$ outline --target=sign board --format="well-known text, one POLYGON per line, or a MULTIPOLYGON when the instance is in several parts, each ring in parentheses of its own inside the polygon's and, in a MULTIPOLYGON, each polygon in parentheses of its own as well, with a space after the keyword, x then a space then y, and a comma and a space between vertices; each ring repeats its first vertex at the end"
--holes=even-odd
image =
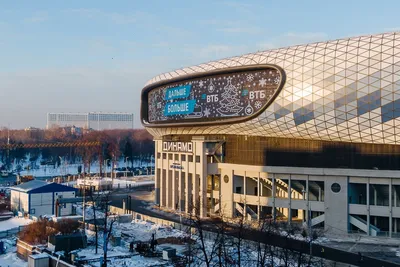
POLYGON ((182 165, 179 163, 174 163, 171 165, 170 166, 171 169, 183 170, 184 169, 182 165))
POLYGON ((263 69, 240 71, 212 75, 190 79, 183 82, 176 82, 153 88, 147 92, 146 101, 147 108, 145 113, 147 117, 146 122, 158 124, 169 123, 222 121, 231 118, 250 117, 265 109, 270 103, 279 91, 282 86, 283 72, 277 68, 267 67, 263 69))
POLYGON ((178 152, 189 153, 193 153, 193 143, 191 142, 174 142, 164 141, 163 144, 163 151, 168 152, 178 152))

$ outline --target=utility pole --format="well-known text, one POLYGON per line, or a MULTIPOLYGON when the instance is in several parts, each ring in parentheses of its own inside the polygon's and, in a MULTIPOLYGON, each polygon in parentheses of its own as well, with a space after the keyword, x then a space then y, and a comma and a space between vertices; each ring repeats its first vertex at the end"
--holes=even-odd
POLYGON ((9 171, 10 159, 10 145, 9 147, 10 143, 10 138, 9 127, 10 127, 8 124, 7 133, 7 162, 6 166, 7 164, 6 168, 7 166, 7 171, 9 171))
POLYGON ((86 178, 84 174, 83 179, 83 222, 84 228, 86 231, 85 216, 85 190, 86 192, 85 182, 86 178))
POLYGON ((105 212, 104 225, 104 229, 103 236, 104 240, 103 247, 104 255, 102 267, 107 267, 107 212, 108 208, 107 204, 107 200, 105 200, 105 212))

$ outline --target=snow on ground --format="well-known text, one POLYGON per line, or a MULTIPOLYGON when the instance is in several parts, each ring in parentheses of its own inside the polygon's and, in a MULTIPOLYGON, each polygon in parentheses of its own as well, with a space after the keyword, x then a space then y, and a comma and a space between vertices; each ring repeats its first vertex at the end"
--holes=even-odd
POLYGON ((26 267, 28 266, 28 262, 26 262, 18 258, 15 252, 7 252, 6 254, 0 255, 0 267, 26 267))
POLYGON ((160 238, 171 237, 183 237, 187 236, 186 233, 168 226, 157 224, 153 224, 153 223, 135 219, 130 223, 121 223, 115 226, 115 230, 116 228, 122 234, 130 237, 130 241, 149 241, 154 233, 156 239, 160 238))
POLYGON ((149 180, 141 180, 143 181, 131 180, 120 179, 102 178, 106 181, 113 181, 113 188, 122 188, 129 187, 129 186, 133 187, 141 185, 151 185, 155 183, 154 180, 154 176, 149 176, 149 180))
POLYGON ((0 221, 0 231, 5 231, 22 226, 29 224, 33 221, 32 220, 23 218, 15 217, 12 218, 4 221, 0 221))
MULTIPOLYGON (((39 167, 36 169, 24 170, 19 173, 22 175, 32 175, 36 177, 50 177, 63 175, 70 174, 78 174, 78 167, 84 165, 78 163, 70 164, 66 161, 62 160, 60 166, 56 167, 49 165, 41 165, 35 164, 39 167)), ((134 167, 147 166, 154 167, 154 162, 144 162, 146 161, 141 162, 137 160, 135 160, 132 165, 130 161, 128 165, 130 167, 134 167)), ((98 173, 100 168, 98 162, 93 162, 90 167, 90 173, 98 173)), ((126 164, 123 159, 116 163, 116 167, 126 167, 126 164)), ((109 167, 103 169, 107 172, 111 172, 111 166, 107 166, 109 167)), ((13 171, 16 168, 17 164, 14 164, 12 167, 13 171)), ((22 167, 28 166, 30 164, 21 164, 22 167)))
MULTIPOLYGON (((85 220, 90 220, 94 219, 94 214, 92 206, 93 205, 87 204, 85 206, 85 220)), ((83 215, 83 208, 82 204, 74 204, 74 205, 76 208, 76 214, 79 215, 83 215)), ((96 209, 96 219, 100 219, 105 217, 105 216, 104 212, 97 210, 97 207, 96 209)))
POLYGON ((173 266, 172 264, 168 264, 168 262, 155 258, 148 258, 138 255, 125 259, 118 259, 110 260, 112 261, 106 265, 109 267, 122 267, 120 266, 129 267, 137 267, 141 266, 145 267, 150 266, 173 266))
POLYGON ((0 267, 24 267, 28 266, 28 263, 18 258, 16 254, 16 242, 15 238, 9 238, 7 239, 1 239, 0 241, 4 242, 6 253, 2 255, 0 255, 0 267))

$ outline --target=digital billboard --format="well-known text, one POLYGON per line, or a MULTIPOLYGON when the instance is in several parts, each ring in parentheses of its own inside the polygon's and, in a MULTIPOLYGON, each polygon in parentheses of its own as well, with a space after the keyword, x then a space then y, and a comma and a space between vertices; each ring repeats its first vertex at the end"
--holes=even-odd
POLYGON ((223 74, 217 74, 195 78, 181 82, 172 83, 152 89, 147 93, 147 121, 152 124, 200 121, 220 121, 231 118, 249 117, 266 108, 270 101, 276 94, 282 83, 282 74, 280 70, 271 67, 257 70, 249 70, 223 74))

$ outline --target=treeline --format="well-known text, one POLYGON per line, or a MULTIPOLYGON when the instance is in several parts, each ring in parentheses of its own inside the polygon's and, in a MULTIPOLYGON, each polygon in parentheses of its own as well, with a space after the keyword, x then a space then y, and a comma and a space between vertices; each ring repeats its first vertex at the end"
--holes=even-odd
POLYGON ((154 143, 150 134, 145 129, 89 131, 78 134, 69 128, 56 128, 47 130, 36 129, 32 130, 12 130, 4 129, 0 130, 0 145, 7 144, 9 138, 9 144, 44 144, 65 142, 96 141, 100 142, 100 146, 76 147, 59 147, 26 149, 28 148, 0 149, 0 160, 4 165, 8 165, 13 162, 19 164, 27 161, 32 162, 37 162, 40 158, 42 163, 51 162, 59 165, 61 160, 65 160, 71 163, 83 163, 88 166, 94 161, 105 162, 109 165, 114 161, 118 161, 122 158, 132 163, 136 160, 145 161, 149 161, 154 152, 154 143))

